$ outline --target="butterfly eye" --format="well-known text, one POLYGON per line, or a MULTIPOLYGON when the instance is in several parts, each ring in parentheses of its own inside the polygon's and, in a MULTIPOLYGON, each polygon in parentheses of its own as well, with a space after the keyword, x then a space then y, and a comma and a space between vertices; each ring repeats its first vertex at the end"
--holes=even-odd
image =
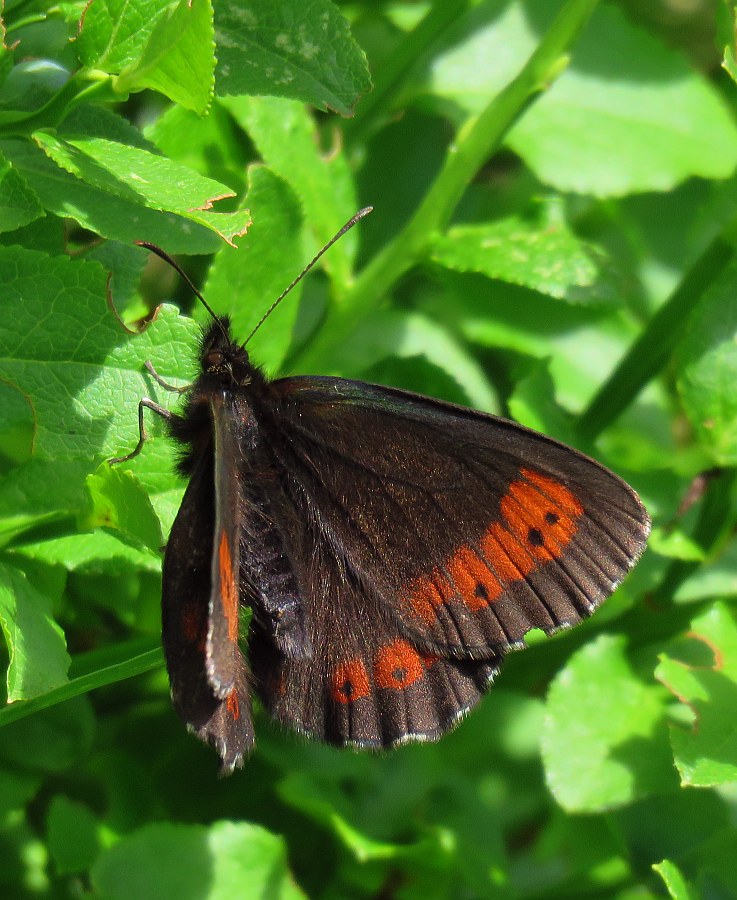
POLYGON ((221 369, 225 361, 225 356, 223 352, 219 350, 211 350, 206 355, 204 359, 204 368, 209 371, 213 370, 221 369))

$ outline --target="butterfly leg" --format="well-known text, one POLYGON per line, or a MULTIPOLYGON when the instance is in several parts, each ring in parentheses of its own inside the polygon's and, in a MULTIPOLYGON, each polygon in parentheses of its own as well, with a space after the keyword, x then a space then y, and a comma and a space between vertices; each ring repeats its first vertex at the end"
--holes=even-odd
POLYGON ((144 423, 144 416, 143 411, 146 407, 158 415, 167 420, 171 419, 172 413, 149 398, 145 397, 139 401, 138 413, 139 427, 139 439, 135 448, 129 453, 123 456, 112 458, 108 461, 110 465, 116 465, 130 460, 136 457, 140 452, 147 438, 144 423))
POLYGON ((185 393, 190 389, 191 385, 189 384, 182 386, 175 386, 163 379, 163 377, 159 375, 150 361, 146 361, 144 365, 147 371, 162 388, 169 392, 181 394, 185 393))

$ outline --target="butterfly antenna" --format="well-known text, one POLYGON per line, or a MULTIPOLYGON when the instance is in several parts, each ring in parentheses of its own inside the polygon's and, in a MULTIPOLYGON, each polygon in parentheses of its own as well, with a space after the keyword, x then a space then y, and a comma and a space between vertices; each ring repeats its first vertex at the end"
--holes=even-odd
POLYGON ((373 207, 369 206, 360 210, 347 221, 342 227, 320 250, 315 256, 304 268, 300 273, 276 299, 262 317, 245 340, 242 346, 245 347, 264 322, 281 302, 305 276, 313 267, 328 249, 358 222, 372 211, 373 207))
POLYGON ((205 299, 202 294, 193 283, 187 274, 177 262, 168 253, 158 246, 152 243, 145 241, 135 241, 135 244, 149 250, 166 262, 176 271, 203 305, 207 311, 218 324, 227 340, 231 340, 220 324, 220 320, 205 299))

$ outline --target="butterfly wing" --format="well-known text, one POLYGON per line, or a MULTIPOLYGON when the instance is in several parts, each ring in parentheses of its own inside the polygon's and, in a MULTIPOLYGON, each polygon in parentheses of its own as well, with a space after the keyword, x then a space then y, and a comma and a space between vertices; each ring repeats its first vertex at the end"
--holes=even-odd
POLYGON ((221 566, 222 553, 213 553, 216 539, 216 526, 222 533, 222 516, 217 517, 213 489, 215 478, 212 452, 205 452, 199 458, 171 531, 165 554, 162 581, 162 638, 174 705, 181 718, 200 739, 214 746, 221 758, 224 773, 240 765, 254 744, 248 677, 245 663, 236 643, 229 642, 224 649, 226 663, 219 661, 217 686, 212 684, 213 657, 210 649, 213 631, 227 631, 228 624, 220 605, 220 591, 217 587, 226 576, 225 566, 221 566))
POLYGON ((334 742, 379 745, 437 736, 473 704, 495 673, 503 653, 520 643, 531 627, 551 631, 580 621, 611 593, 643 550, 650 522, 637 496, 622 480, 588 457, 516 424, 409 393, 332 378, 294 378, 275 382, 279 402, 263 414, 271 468, 282 475, 278 486, 271 484, 272 515, 295 579, 313 652, 300 662, 278 651, 267 627, 253 628, 250 647, 257 687, 264 703, 278 719, 334 742))

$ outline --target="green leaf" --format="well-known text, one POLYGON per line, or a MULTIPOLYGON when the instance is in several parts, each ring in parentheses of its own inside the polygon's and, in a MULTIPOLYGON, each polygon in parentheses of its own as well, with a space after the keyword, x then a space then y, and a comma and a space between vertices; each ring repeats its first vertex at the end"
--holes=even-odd
POLYGON ((737 289, 737 261, 733 261, 705 294, 692 314, 677 352, 678 374, 678 387, 685 411, 701 443, 710 453, 716 464, 733 466, 737 461, 737 394, 734 389, 737 378, 737 305, 734 300, 737 289))
POLYGON ((669 558, 687 561, 700 562, 704 560, 705 556, 704 549, 695 541, 682 531, 677 529, 671 529, 655 528, 651 534, 649 540, 649 549, 669 558))
MULTIPOLYGON (((267 168, 255 167, 249 171, 249 186, 246 198, 253 220, 248 237, 237 250, 223 249, 216 257, 209 271, 204 293, 213 309, 230 316, 235 334, 242 340, 246 339, 268 308, 300 270, 304 262, 301 237, 302 219, 298 201, 289 186, 267 168)), ((273 374, 278 370, 291 344, 292 332, 299 308, 300 284, 274 311, 249 343, 249 350, 255 361, 273 374)))
POLYGON ((99 853, 100 847, 99 825, 95 816, 89 807, 60 794, 54 797, 49 806, 46 823, 47 827, 49 849, 56 868, 61 874, 84 873, 90 868, 99 853))
POLYGON ((527 427, 535 429, 564 442, 575 443, 571 417, 556 403, 554 385, 550 375, 548 360, 535 364, 528 375, 519 379, 508 401, 510 412, 515 419, 527 427))
POLYGON ((250 823, 219 821, 206 828, 198 825, 151 824, 124 838, 100 855, 91 872, 93 887, 108 900, 126 900, 133 896, 141 900, 175 896, 181 900, 231 900, 236 896, 245 900, 275 897, 293 900, 304 896, 292 881, 288 870, 284 842, 264 829, 250 823))
POLYGON ((551 684, 542 738, 542 753, 548 785, 558 802, 569 812, 591 812, 614 808, 648 794, 673 788, 675 780, 664 725, 664 699, 662 691, 639 680, 631 669, 625 654, 625 641, 620 637, 601 635, 577 652, 551 684))
POLYGON ((718 603, 692 621, 688 637, 703 643, 713 656, 713 665, 705 668, 692 666, 662 654, 655 675, 693 712, 695 719, 693 728, 671 725, 671 740, 676 764, 683 784, 691 786, 706 786, 737 782, 737 724, 733 712, 737 705, 737 622, 732 612, 723 603, 718 603))
POLYGON ((223 0, 215 8, 215 24, 218 47, 217 90, 218 95, 261 94, 287 97, 306 102, 320 109, 332 109, 348 117, 360 96, 371 88, 365 55, 350 35, 348 23, 331 0, 313 0, 308 4, 295 0, 265 4, 256 0, 223 0))
POLYGON ((220 238, 210 229, 194 223, 191 218, 148 208, 135 192, 125 192, 122 184, 115 185, 120 189, 119 195, 111 194, 85 182, 61 168, 34 144, 29 141, 11 139, 0 142, 0 148, 13 163, 36 193, 45 209, 61 217, 74 219, 82 226, 99 235, 126 243, 142 240, 164 244, 171 253, 214 253, 221 245, 220 238))
MULTIPOLYGON (((573 50, 570 66, 548 90, 543 84, 540 98, 513 127, 505 140, 542 182, 563 191, 606 197, 646 191, 665 191, 689 177, 728 178, 737 163, 737 127, 718 90, 680 55, 657 37, 633 25, 625 13, 613 4, 599 4, 573 50)), ((432 102, 461 121, 460 111, 475 114, 516 75, 563 4, 527 1, 502 5, 491 1, 475 6, 445 34, 446 53, 436 55, 423 72, 423 103, 432 102)))
POLYGON ((76 516, 85 503, 84 480, 92 467, 90 462, 78 460, 65 462, 33 459, 15 467, 0 481, 0 546, 6 544, 16 536, 33 527, 66 517, 76 516))
POLYGON ((179 4, 178 2, 160 2, 156 0, 139 0, 135 4, 124 0, 95 0, 85 11, 79 36, 74 44, 81 59, 87 67, 101 69, 110 73, 118 73, 138 59, 144 52, 153 32, 161 20, 167 18, 179 4))
POLYGON ((451 377, 462 389, 470 404, 482 410, 495 411, 499 405, 494 389, 481 366, 469 351, 446 330, 424 315, 393 310, 377 313, 363 322, 360 331, 350 338, 330 362, 326 364, 326 369, 351 374, 360 374, 378 361, 390 357, 405 359, 423 357, 451 377))
POLYGON ((665 885, 672 900, 700 900, 701 896, 700 892, 686 881, 678 867, 671 861, 666 859, 659 863, 652 866, 653 870, 660 875, 665 885))
POLYGON ((696 570, 693 575, 682 582, 679 586, 674 596, 674 600, 679 603, 692 602, 712 598, 720 598, 737 596, 737 539, 732 539, 722 548, 720 553, 711 560, 709 565, 696 570))
POLYGON ((62 168, 111 197, 150 208, 173 213, 211 229, 231 244, 233 237, 243 235, 251 222, 247 209, 230 213, 216 212, 211 209, 215 201, 234 195, 228 188, 178 164, 139 148, 100 138, 88 137, 64 139, 38 131, 33 137, 47 155, 62 168))
POLYGON ((7 159, 0 153, 0 232, 11 232, 45 215, 43 209, 35 192, 7 159))
MULTIPOLYGON (((96 726, 94 714, 88 698, 72 696, 66 703, 39 710, 33 715, 14 721, 4 715, 19 710, 22 714, 26 707, 37 707, 41 698, 11 705, 0 710, 0 723, 4 726, 0 740, 0 759, 6 763, 27 772, 60 773, 79 765, 79 761, 89 753, 93 742, 96 726)), ((57 689, 60 693, 69 690, 70 684, 57 689)))
POLYGON ((168 10, 169 14, 156 19, 154 28, 143 52, 121 71, 115 89, 124 92, 148 87, 157 90, 175 102, 200 114, 204 114, 210 105, 214 87, 215 58, 214 53, 213 10, 209 0, 182 0, 168 10))
POLYGON ((617 305, 622 302, 622 283, 604 253, 593 245, 578 238, 567 225, 560 210, 556 214, 549 203, 545 212, 530 219, 513 216, 492 223, 453 226, 433 246, 432 259, 445 267, 463 272, 479 272, 492 278, 523 286, 574 304, 617 305))
POLYGON ((64 633, 53 619, 50 600, 37 590, 23 571, 7 564, 0 563, 0 624, 8 647, 9 663, 7 674, 7 697, 9 702, 32 699, 66 683, 70 659, 67 653, 64 633))
MULTIPOLYGON (((301 103, 275 97, 231 97, 220 101, 253 140, 265 164, 288 183, 301 202, 306 228, 313 237, 315 251, 327 243, 337 231, 359 208, 348 160, 344 153, 321 153, 319 132, 315 121, 301 103)), ((355 229, 343 237, 320 262, 336 283, 337 293, 348 284, 352 276, 352 266, 358 243, 358 233, 355 229)))
MULTIPOLYGON (((0 376, 32 401, 35 416, 34 455, 42 460, 89 460, 96 456, 115 457, 134 447, 138 439, 137 402, 144 395, 159 396, 143 365, 149 359, 171 379, 191 374, 197 327, 191 320, 179 317, 171 307, 162 310, 150 327, 134 338, 127 334, 106 305, 106 277, 99 264, 62 257, 48 257, 34 251, 0 247, 0 376)), ((162 392, 161 403, 173 403, 170 393, 162 392)), ((176 482, 170 476, 164 487, 170 490, 176 482)))
POLYGON ((107 527, 121 532, 126 540, 140 542, 158 554, 163 543, 160 525, 148 496, 133 473, 104 462, 94 474, 88 475, 86 482, 93 508, 84 516, 83 524, 84 528, 107 527))
POLYGON ((722 66, 732 79, 737 83, 737 6, 733 0, 721 0, 717 12, 717 43, 723 47, 723 55, 722 66))

